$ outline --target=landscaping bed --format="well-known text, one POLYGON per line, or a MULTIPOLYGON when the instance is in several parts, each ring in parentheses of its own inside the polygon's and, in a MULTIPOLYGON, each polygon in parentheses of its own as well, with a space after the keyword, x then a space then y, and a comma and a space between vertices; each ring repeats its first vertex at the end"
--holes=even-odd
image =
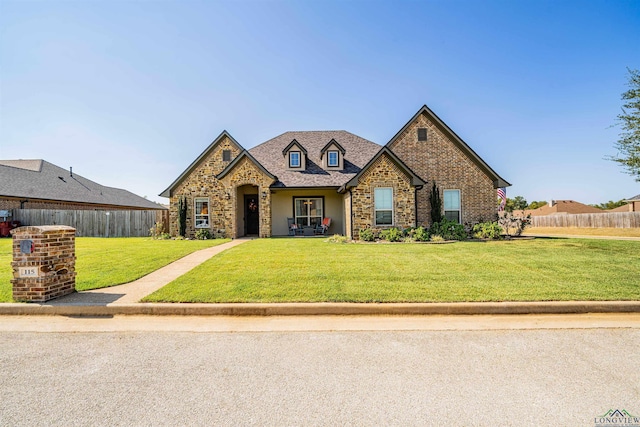
POLYGON ((259 239, 225 251, 146 298, 145 301, 166 302, 441 302, 486 301, 640 300, 640 242, 627 241, 572 239, 551 239, 484 241, 463 241, 448 245, 385 244, 334 244, 318 239, 259 239))
MULTIPOLYGON (((149 238, 95 238, 81 237, 76 239, 76 269, 77 273, 76 282, 76 290, 83 290, 97 289, 129 282, 135 280, 160 268, 195 251, 227 242, 229 239, 203 240, 153 240, 149 238)), ((12 239, 0 239, 0 302, 8 302, 12 300, 12 290, 10 281, 12 277, 11 263, 12 259, 12 239)))

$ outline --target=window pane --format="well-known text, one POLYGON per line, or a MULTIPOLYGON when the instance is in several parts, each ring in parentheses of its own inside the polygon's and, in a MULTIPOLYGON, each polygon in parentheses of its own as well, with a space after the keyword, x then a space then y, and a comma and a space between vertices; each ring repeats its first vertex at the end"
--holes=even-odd
POLYGON ((299 167, 300 165, 300 153, 298 152, 290 152, 290 167, 299 167))
POLYGON ((309 215, 312 216, 322 216, 322 199, 309 199, 310 205, 309 215))
POLYGON ((392 209, 392 188, 374 188, 374 195, 375 209, 378 210, 383 209, 388 210, 392 209))
POLYGON ((392 211, 388 211, 384 210, 386 211, 376 211, 376 225, 392 225, 392 211))
POLYGON ((296 210, 295 215, 298 216, 306 216, 307 214, 307 205, 303 202, 306 202, 306 199, 296 199, 295 202, 296 210))
POLYGON ((445 219, 452 221, 458 222, 459 223, 460 222, 459 217, 459 211, 457 210, 453 211, 445 211, 445 219))
POLYGON ((444 190, 444 211, 451 210, 460 210, 460 194, 459 190, 444 190))
POLYGON ((339 162, 338 161, 338 152, 336 151, 329 151, 328 154, 328 165, 331 166, 338 166, 339 162))

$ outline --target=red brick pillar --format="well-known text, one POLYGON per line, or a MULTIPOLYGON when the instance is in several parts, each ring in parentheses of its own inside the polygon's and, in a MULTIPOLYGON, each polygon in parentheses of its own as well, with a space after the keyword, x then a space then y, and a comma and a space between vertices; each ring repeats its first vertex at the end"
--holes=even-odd
POLYGON ((13 277, 11 281, 13 288, 13 299, 17 301, 34 302, 43 302, 75 292, 75 229, 68 226, 29 226, 17 228, 11 231, 13 238, 13 277))

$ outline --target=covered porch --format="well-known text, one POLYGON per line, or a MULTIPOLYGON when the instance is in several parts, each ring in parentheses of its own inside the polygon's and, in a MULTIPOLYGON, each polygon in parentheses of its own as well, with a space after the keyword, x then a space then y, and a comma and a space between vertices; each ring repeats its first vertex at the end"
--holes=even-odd
POLYGON ((330 218, 331 223, 327 230, 325 235, 345 234, 345 219, 344 196, 338 193, 336 188, 301 188, 297 189, 271 189, 272 236, 290 236, 290 223, 295 224, 297 231, 293 236, 316 236, 316 230, 325 218, 330 218))

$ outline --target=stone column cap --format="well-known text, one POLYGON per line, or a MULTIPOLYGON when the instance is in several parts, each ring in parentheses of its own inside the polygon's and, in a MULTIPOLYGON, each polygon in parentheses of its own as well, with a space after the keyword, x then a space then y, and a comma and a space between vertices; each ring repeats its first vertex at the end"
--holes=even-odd
POLYGON ((64 225, 44 225, 40 226, 25 226, 16 228, 10 231, 11 235, 28 234, 48 234, 56 232, 65 231, 71 231, 75 233, 76 229, 72 227, 64 225))

